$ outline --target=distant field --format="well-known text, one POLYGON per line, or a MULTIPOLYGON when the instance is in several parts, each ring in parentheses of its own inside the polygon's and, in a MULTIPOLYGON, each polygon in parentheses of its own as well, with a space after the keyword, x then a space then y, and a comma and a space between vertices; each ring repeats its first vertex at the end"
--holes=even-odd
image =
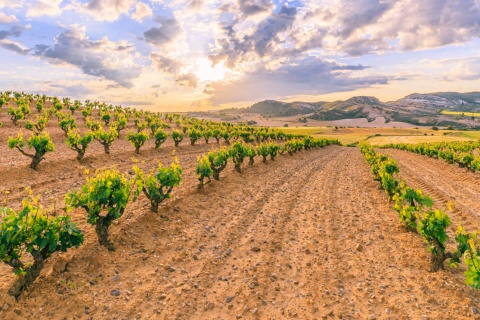
POLYGON ((417 143, 430 142, 453 141, 467 141, 480 139, 480 131, 472 131, 440 130, 436 131, 429 129, 413 129, 391 128, 340 128, 336 129, 333 127, 281 127, 280 129, 288 133, 297 134, 307 134, 315 137, 319 137, 331 139, 337 139, 345 145, 355 145, 362 141, 367 141, 375 145, 379 145, 391 143, 417 143))
POLYGON ((442 111, 442 114, 449 115, 460 115, 464 114, 464 116, 469 117, 473 116, 478 117, 480 117, 480 113, 472 112, 453 111, 452 111, 442 111))

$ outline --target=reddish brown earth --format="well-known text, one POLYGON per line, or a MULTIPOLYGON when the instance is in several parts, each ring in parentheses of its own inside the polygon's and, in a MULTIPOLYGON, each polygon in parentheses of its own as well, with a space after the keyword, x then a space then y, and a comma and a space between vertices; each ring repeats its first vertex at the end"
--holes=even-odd
POLYGON ((17 209, 24 194, 21 187, 32 186, 34 193, 44 195, 46 207, 56 202, 57 212, 63 211, 63 195, 69 190, 80 187, 85 177, 84 170, 114 166, 123 171, 131 170, 133 157, 139 159, 141 168, 154 168, 158 159, 168 165, 174 151, 185 170, 183 183, 173 193, 173 198, 162 205, 159 214, 150 212, 145 197, 129 205, 125 214, 111 229, 111 238, 116 246, 116 252, 109 252, 98 244, 92 227, 86 223, 86 213, 75 209, 71 215, 86 234, 84 246, 51 257, 41 277, 16 301, 6 294, 15 277, 5 264, 0 267, 0 318, 7 319, 344 319, 467 319, 479 307, 478 294, 465 285, 462 270, 453 269, 431 274, 427 247, 418 236, 404 231, 386 195, 372 178, 369 168, 358 149, 333 146, 317 150, 304 151, 293 156, 282 156, 264 165, 259 160, 251 167, 244 165, 244 174, 236 174, 231 163, 221 175, 221 181, 214 181, 198 192, 194 172, 196 157, 212 148, 202 143, 192 147, 185 140, 179 148, 174 148, 170 140, 157 152, 151 142, 136 156, 131 145, 122 138, 114 143, 108 157, 96 141, 87 152, 86 158, 79 163, 63 143, 62 133, 53 121, 49 129, 58 148, 35 172, 28 168, 28 158, 6 148, 7 137, 17 132, 3 116, 4 127, 0 129, 0 186, 11 191, 7 204, 17 209), (111 295, 117 289, 120 296, 111 295))

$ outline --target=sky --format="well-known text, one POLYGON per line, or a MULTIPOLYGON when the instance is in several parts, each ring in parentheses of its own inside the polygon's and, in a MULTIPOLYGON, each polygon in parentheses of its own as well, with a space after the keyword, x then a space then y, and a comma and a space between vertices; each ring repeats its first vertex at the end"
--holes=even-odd
POLYGON ((480 0, 212 0, 0 0, 0 91, 12 90, 99 101, 157 111, 187 111, 242 107, 267 99, 287 101, 333 101, 359 95, 375 96, 384 101, 393 101, 409 94, 448 91, 466 92, 480 90, 480 0))

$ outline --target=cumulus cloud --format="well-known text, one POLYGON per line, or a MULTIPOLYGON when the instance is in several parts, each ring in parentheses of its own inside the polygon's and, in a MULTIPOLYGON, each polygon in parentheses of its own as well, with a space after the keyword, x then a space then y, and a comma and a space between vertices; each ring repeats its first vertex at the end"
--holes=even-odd
POLYGON ((2 47, 4 49, 12 51, 22 55, 27 55, 30 51, 30 49, 26 48, 21 44, 17 42, 9 40, 1 40, 0 43, 0 47, 2 47))
POLYGON ((204 0, 191 0, 188 5, 187 8, 187 9, 192 10, 199 10, 204 4, 204 0))
MULTIPOLYGON (((26 48, 20 43, 16 41, 13 41, 9 38, 17 38, 21 36, 25 30, 27 30, 32 27, 28 24, 24 26, 18 24, 10 25, 10 28, 6 30, 0 30, 0 47, 6 50, 12 51, 22 55, 27 55, 31 49, 26 48)), ((18 21, 13 21, 16 22, 18 21)))
POLYGON ((18 1, 6 0, 0 0, 0 8, 15 8, 19 7, 23 5, 23 1, 19 0, 18 1))
POLYGON ((271 0, 238 0, 238 2, 239 8, 242 13, 246 15, 252 15, 272 10, 274 6, 271 0))
POLYGON ((178 22, 175 18, 158 17, 155 19, 160 25, 158 28, 154 27, 143 33, 146 41, 157 46, 160 46, 167 43, 171 41, 179 35, 182 31, 181 27, 178 22))
POLYGON ((19 37, 23 32, 25 30, 29 28, 29 26, 25 27, 19 26, 13 26, 8 30, 0 30, 0 40, 7 39, 5 38, 12 37, 19 37))
POLYGON ((311 0, 306 0, 308 9, 303 15, 303 23, 297 27, 299 33, 297 37, 299 45, 303 50, 314 49, 319 47, 327 51, 346 53, 350 55, 357 56, 373 52, 404 50, 413 50, 433 48, 450 44, 464 42, 480 36, 480 3, 476 0, 425 0, 421 1, 413 0, 404 0, 400 1, 392 0, 341 0, 333 5, 327 5, 311 0), (313 40, 319 33, 323 35, 321 42, 313 40), (303 29, 308 31, 302 34, 303 29))
POLYGON ((480 80, 480 57, 471 57, 471 58, 452 60, 443 61, 442 64, 454 64, 450 71, 446 76, 449 78, 451 77, 457 80, 480 80))
POLYGON ((138 2, 135 6, 135 11, 132 15, 132 18, 137 21, 140 22, 147 17, 149 17, 153 15, 153 12, 149 5, 142 2, 138 2))
POLYGON ((289 7, 283 6, 278 14, 274 14, 259 24, 258 28, 251 38, 253 40, 256 52, 261 56, 265 55, 271 51, 271 44, 275 41, 278 34, 285 31, 289 29, 294 22, 297 11, 295 7, 289 7))
POLYGON ((217 39, 215 49, 209 57, 214 64, 224 60, 226 66, 231 69, 235 69, 240 62, 258 60, 258 56, 263 57, 268 55, 275 51, 275 55, 281 55, 284 39, 281 35, 288 36, 295 21, 298 10, 294 7, 282 6, 280 10, 276 13, 272 13, 257 24, 259 25, 254 25, 251 32, 246 32, 243 36, 239 36, 237 30, 238 20, 231 25, 223 26, 225 37, 217 39))
POLYGON ((210 98, 214 104, 218 104, 251 100, 268 99, 300 94, 310 94, 315 95, 341 91, 348 91, 377 84, 384 84, 388 82, 389 78, 385 76, 366 76, 360 77, 355 76, 354 71, 360 71, 369 68, 361 65, 344 65, 334 62, 325 61, 318 58, 310 57, 293 59, 281 65, 278 69, 269 70, 265 68, 260 68, 253 72, 245 74, 241 79, 230 82, 222 82, 212 83, 208 89, 208 93, 214 95, 210 98))
POLYGON ((61 14, 63 10, 59 7, 63 1, 64 0, 37 0, 33 5, 29 5, 26 15, 29 17, 50 16, 56 16, 61 14))
POLYGON ((152 65, 156 70, 164 72, 173 74, 178 73, 183 66, 183 63, 173 58, 170 58, 163 55, 159 53, 154 52, 150 54, 150 58, 152 62, 152 65))
POLYGON ((127 15, 135 2, 135 0, 91 0, 83 6, 87 13, 91 14, 98 21, 106 21, 110 22, 115 21, 123 14, 127 15))
POLYGON ((18 22, 18 20, 15 15, 8 15, 3 12, 0 11, 0 24, 9 24, 18 22))
POLYGON ((133 62, 133 57, 135 53, 135 48, 132 44, 125 41, 112 42, 106 36, 99 40, 91 40, 86 36, 84 27, 72 26, 55 37, 55 43, 53 46, 41 44, 35 46, 34 51, 34 55, 47 60, 55 64, 60 64, 64 63, 79 67, 86 74, 91 75, 111 80, 124 87, 129 88, 133 86, 133 80, 139 76, 141 71, 139 66, 133 62))
POLYGON ((188 74, 182 74, 177 77, 176 81, 179 85, 184 86, 188 86, 193 88, 197 88, 199 80, 199 79, 195 74, 191 73, 186 73, 188 74))

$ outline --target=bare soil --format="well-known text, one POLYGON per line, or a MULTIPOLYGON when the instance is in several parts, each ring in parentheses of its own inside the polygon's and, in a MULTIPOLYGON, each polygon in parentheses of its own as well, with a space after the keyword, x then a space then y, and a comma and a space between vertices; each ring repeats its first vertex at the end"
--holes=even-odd
MULTIPOLYGON (((344 319, 468 319, 479 305, 478 294, 465 285, 462 270, 453 269, 429 274, 429 253, 421 238, 402 229, 387 196, 373 179, 368 166, 358 149, 333 146, 279 157, 265 165, 258 161, 251 167, 246 166, 243 174, 236 173, 231 162, 221 176, 221 180, 213 182, 200 191, 196 189, 197 181, 194 173, 196 157, 213 147, 202 142, 192 148, 186 140, 176 149, 170 139, 159 151, 154 150, 152 140, 136 156, 132 146, 122 138, 111 146, 111 155, 104 155, 101 144, 94 142, 81 162, 75 161, 75 152, 68 150, 63 141, 63 134, 52 120, 49 129, 58 148, 34 172, 28 168, 29 159, 5 147, 8 136, 17 132, 3 116, 4 127, 0 129, 0 179, 2 187, 11 191, 8 205, 18 208, 24 194, 23 187, 31 186, 35 194, 43 194, 46 207, 55 204, 58 213, 62 213, 64 193, 82 185, 86 168, 115 167, 125 172, 131 169, 134 156, 143 169, 154 168, 158 159, 167 165, 175 153, 184 168, 184 179, 171 199, 161 205, 159 214, 151 213, 146 198, 129 204, 124 216, 110 228, 116 251, 110 252, 98 245, 93 228, 86 223, 86 213, 80 209, 72 212, 72 216, 85 233, 85 245, 53 256, 40 277, 16 302, 5 293, 16 277, 5 264, 0 267, 0 318, 9 319, 344 319)), ((465 185, 458 179, 456 188, 461 189, 465 185)))

